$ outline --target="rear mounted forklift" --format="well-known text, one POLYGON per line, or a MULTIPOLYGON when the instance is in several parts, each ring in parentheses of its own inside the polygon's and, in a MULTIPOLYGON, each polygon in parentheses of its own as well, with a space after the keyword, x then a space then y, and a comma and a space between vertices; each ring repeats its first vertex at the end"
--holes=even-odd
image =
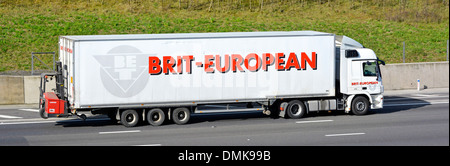
POLYGON ((65 89, 68 87, 64 87, 64 77, 62 73, 62 62, 56 62, 56 73, 41 73, 40 85, 39 89, 40 91, 39 108, 39 113, 42 118, 46 119, 49 117, 68 117, 74 115, 76 115, 84 121, 87 117, 83 114, 79 115, 69 110, 69 104, 67 101, 67 97, 65 94, 65 89), (56 88, 52 89, 53 92, 46 92, 46 85, 50 78, 50 80, 56 79, 56 88))

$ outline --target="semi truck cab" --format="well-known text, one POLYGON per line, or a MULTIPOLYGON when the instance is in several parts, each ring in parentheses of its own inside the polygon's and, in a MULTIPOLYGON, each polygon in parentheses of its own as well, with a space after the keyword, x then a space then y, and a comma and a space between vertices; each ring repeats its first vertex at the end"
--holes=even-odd
POLYGON ((336 41, 337 77, 337 82, 339 85, 339 93, 345 101, 345 110, 347 113, 351 111, 355 114, 360 115, 367 113, 368 109, 367 105, 370 105, 370 109, 379 109, 383 108, 383 97, 384 87, 382 83, 382 77, 380 68, 380 64, 385 66, 385 62, 377 58, 377 57, 373 50, 366 48, 358 42, 346 36, 336 36, 336 41))

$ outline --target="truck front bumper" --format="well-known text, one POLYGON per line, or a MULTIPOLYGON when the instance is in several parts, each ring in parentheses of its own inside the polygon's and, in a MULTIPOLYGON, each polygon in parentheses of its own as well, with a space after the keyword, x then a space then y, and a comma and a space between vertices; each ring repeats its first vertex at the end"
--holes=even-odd
POLYGON ((379 95, 371 95, 372 99, 371 109, 382 109, 383 107, 384 96, 381 94, 377 94, 379 95))

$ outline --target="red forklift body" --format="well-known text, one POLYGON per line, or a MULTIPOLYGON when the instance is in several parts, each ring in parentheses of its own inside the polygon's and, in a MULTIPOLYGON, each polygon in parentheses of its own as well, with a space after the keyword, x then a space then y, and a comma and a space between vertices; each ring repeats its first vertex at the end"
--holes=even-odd
POLYGON ((65 102, 64 100, 60 100, 55 94, 54 92, 46 92, 44 93, 45 103, 45 112, 47 112, 49 114, 65 114, 65 110, 64 108, 65 102))

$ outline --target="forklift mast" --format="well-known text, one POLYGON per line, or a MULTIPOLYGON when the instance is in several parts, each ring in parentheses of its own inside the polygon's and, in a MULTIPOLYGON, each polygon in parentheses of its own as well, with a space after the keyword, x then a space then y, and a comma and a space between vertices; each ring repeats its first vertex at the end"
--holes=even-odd
POLYGON ((40 105, 39 113, 42 118, 47 118, 51 115, 55 115, 60 116, 65 115, 69 115, 67 97, 65 96, 64 85, 64 80, 62 73, 61 62, 56 62, 56 72, 50 73, 41 73, 40 87, 39 88, 40 92, 39 107, 40 105), (46 85, 49 81, 49 77, 51 81, 55 77, 56 88, 51 92, 46 92, 46 85))

